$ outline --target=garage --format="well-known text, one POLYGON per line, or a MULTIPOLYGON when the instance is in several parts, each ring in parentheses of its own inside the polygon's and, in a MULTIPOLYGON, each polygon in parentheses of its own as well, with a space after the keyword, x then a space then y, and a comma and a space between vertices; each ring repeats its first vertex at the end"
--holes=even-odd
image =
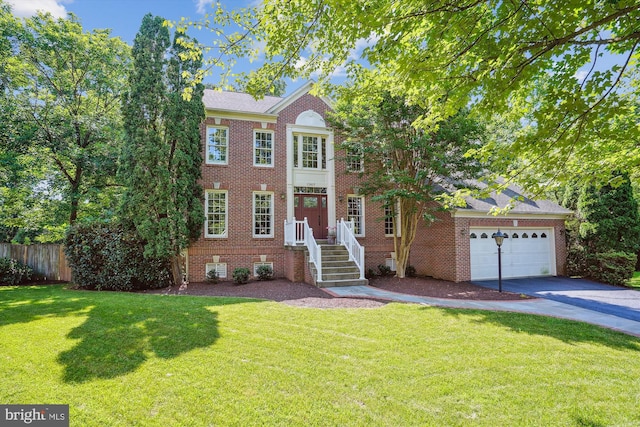
MULTIPOLYGON (((556 275, 553 228, 504 228, 501 230, 509 236, 504 239, 502 247, 502 278, 508 278, 542 276, 556 275)), ((498 250, 495 240, 490 236, 498 230, 495 228, 471 228, 469 234, 470 246, 471 280, 494 279, 498 277, 498 250)))

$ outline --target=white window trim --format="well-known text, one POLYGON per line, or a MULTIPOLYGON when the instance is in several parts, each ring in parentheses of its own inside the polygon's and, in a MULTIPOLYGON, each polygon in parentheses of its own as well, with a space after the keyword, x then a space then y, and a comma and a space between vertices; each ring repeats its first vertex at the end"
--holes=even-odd
POLYGON ((211 165, 229 165, 229 151, 230 147, 229 136, 229 128, 224 126, 217 126, 209 125, 206 127, 205 142, 205 163, 211 165), (225 161, 209 161, 209 129, 222 129, 226 130, 226 157, 225 161))
MULTIPOLYGON (((395 205, 396 213, 395 219, 396 219, 395 223, 396 229, 396 237, 401 237, 401 219, 400 202, 401 201, 397 200, 395 205)), ((385 237, 394 237, 393 234, 387 234, 386 231, 386 223, 385 226, 385 237)), ((385 219, 386 221, 386 216, 385 219)))
POLYGON ((215 269, 218 275, 218 278, 227 278, 227 263, 217 262, 219 263, 206 263, 205 268, 205 277, 206 277, 209 271, 215 269))
POLYGON ((346 168, 347 172, 354 173, 364 173, 364 156, 361 152, 360 154, 354 153, 356 151, 347 149, 346 152, 346 168), (359 158, 359 163, 357 169, 352 168, 352 161, 357 155, 359 158))
POLYGON ((293 132, 293 139, 294 141, 292 147, 297 148, 297 153, 293 154, 298 160, 298 166, 294 165, 295 169, 311 171, 324 171, 328 170, 328 166, 329 158, 328 154, 330 141, 327 135, 323 133, 293 132), (316 167, 307 167, 303 166, 304 162, 303 157, 303 137, 318 138, 317 165, 316 167), (323 159, 326 166, 323 169, 323 159), (324 144, 322 143, 324 138, 324 144))
POLYGON ((252 234, 254 238, 274 238, 274 214, 275 216, 274 207, 274 193, 266 191, 254 191, 252 194, 252 234), (256 212, 256 195, 269 195, 271 200, 270 203, 271 212, 270 223, 271 234, 255 234, 256 212))
POLYGON ((273 168, 275 161, 275 147, 274 149, 275 142, 275 138, 274 131, 262 129, 255 129, 253 132, 252 151, 253 149, 253 165, 256 167, 273 168), (256 140, 256 133, 266 133, 271 134, 271 164, 260 164, 256 162, 257 158, 256 157, 256 148, 255 144, 256 140))
POLYGON ((229 203, 228 190, 205 190, 205 217, 204 232, 206 238, 227 238, 228 236, 229 213, 228 209, 229 203), (222 234, 210 234, 208 231, 208 203, 209 195, 215 193, 225 193, 225 232, 222 234))
MULTIPOLYGON (((360 206, 361 210, 360 214, 361 218, 361 233, 359 234, 353 233, 357 237, 365 237, 366 224, 365 219, 365 197, 361 195, 352 194, 348 194, 347 197, 347 205, 348 203, 348 199, 351 198, 359 198, 361 201, 360 206)), ((350 220, 350 216, 349 218, 348 213, 347 211, 348 220, 350 220)), ((355 222, 354 224, 354 229, 355 227, 355 222)))
POLYGON ((272 272, 273 270, 273 262, 255 262, 253 265, 253 276, 256 277, 258 276, 257 271, 257 269, 261 266, 267 266, 271 267, 272 272))

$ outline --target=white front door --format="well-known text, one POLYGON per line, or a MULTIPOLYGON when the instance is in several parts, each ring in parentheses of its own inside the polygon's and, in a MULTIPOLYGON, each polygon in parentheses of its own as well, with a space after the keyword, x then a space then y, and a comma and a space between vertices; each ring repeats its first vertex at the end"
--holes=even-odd
MULTIPOLYGON (((502 278, 509 278, 556 275, 553 229, 549 228, 531 229, 520 228, 506 229, 500 229, 509 236, 505 238, 501 249, 502 255, 502 278)), ((496 232, 498 228, 471 228, 469 235, 470 245, 471 280, 494 279, 498 277, 498 249, 492 234, 496 232)))

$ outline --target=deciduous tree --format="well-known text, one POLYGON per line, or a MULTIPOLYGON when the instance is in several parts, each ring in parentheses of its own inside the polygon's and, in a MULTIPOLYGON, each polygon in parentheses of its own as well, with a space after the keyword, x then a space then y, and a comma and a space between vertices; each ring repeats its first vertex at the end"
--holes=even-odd
POLYGON ((545 186, 554 181, 565 181, 577 173, 584 173, 593 180, 604 179, 616 168, 634 170, 640 159, 637 90, 637 66, 640 38, 640 4, 635 0, 538 0, 522 2, 504 1, 451 0, 359 1, 337 0, 264 0, 259 8, 225 13, 219 6, 215 11, 215 34, 220 34, 220 23, 234 19, 245 32, 232 38, 238 43, 253 35, 254 55, 264 55, 264 65, 252 74, 247 88, 258 94, 265 93, 273 78, 284 76, 308 78, 315 77, 326 83, 337 69, 344 68, 351 81, 359 86, 365 98, 370 84, 367 68, 377 68, 377 83, 387 85, 410 102, 425 107, 441 104, 439 108, 432 108, 417 124, 427 128, 472 104, 474 113, 489 117, 498 113, 523 127, 504 143, 488 144, 478 155, 499 160, 509 153, 517 152, 520 162, 496 162, 500 172, 531 187, 542 181, 545 186))
POLYGON ((443 209, 440 199, 444 191, 467 185, 464 180, 477 177, 482 168, 478 162, 464 156, 471 147, 480 147, 484 139, 484 129, 480 123, 469 118, 468 112, 463 110, 440 123, 436 130, 418 129, 412 124, 429 111, 417 105, 409 105, 404 98, 395 96, 384 90, 375 93, 370 93, 370 102, 368 106, 350 103, 348 95, 342 96, 330 121, 336 130, 345 140, 339 145, 347 154, 347 161, 357 154, 364 159, 360 192, 382 202, 392 214, 397 277, 404 277, 411 246, 415 237, 419 222, 423 219, 429 223, 435 220, 435 212, 443 209))
MULTIPOLYGON (((114 183, 115 167, 122 136, 119 106, 120 96, 124 88, 129 54, 129 47, 118 38, 111 37, 108 29, 84 32, 77 18, 70 14, 67 19, 54 20, 51 15, 39 14, 17 26, 14 20, 10 35, 3 31, 0 49, 11 52, 11 58, 2 64, 3 108, 4 121, 0 131, 5 139, 4 154, 19 155, 28 154, 47 167, 47 179, 38 181, 36 185, 43 186, 53 184, 67 213, 66 224, 75 222, 85 206, 101 202, 100 198, 103 190, 114 183)), ((2 22, 10 22, 9 9, 3 5, 0 10, 2 22)))

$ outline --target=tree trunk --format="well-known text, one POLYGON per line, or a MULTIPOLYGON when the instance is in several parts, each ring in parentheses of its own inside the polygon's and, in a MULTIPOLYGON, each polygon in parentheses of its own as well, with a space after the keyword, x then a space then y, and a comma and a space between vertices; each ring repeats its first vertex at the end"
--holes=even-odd
POLYGON ((396 277, 401 278, 405 278, 405 272, 409 257, 411 246, 415 238, 418 222, 420 219, 420 213, 416 208, 415 203, 410 202, 401 201, 400 206, 400 237, 394 236, 394 247, 396 255, 396 277))
POLYGON ((171 261, 171 268, 173 284, 175 286, 180 286, 183 282, 183 275, 181 263, 181 257, 179 254, 172 256, 171 261))
POLYGON ((72 225, 76 222, 78 214, 78 210, 80 194, 79 196, 78 191, 79 184, 73 184, 71 189, 70 212, 69 220, 69 224, 72 225))

